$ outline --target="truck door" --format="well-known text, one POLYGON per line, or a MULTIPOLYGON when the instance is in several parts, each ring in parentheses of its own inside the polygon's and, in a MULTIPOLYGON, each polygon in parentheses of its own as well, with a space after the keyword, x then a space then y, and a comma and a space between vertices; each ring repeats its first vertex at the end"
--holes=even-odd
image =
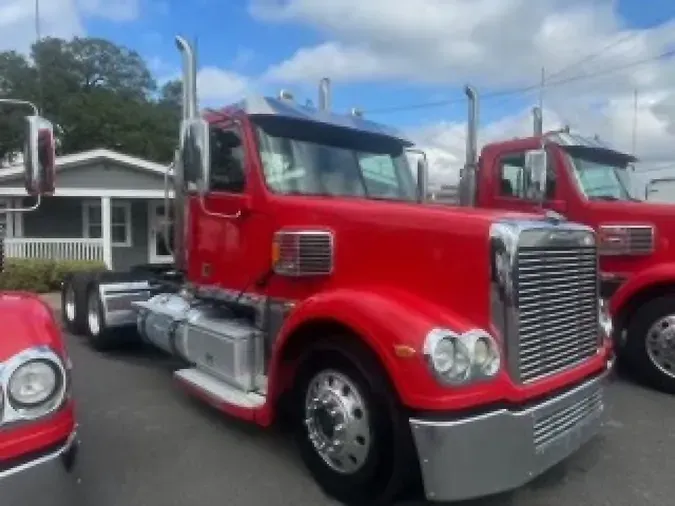
POLYGON ((195 238, 190 251, 190 264, 193 268, 195 282, 205 285, 217 285, 226 289, 242 290, 250 281, 251 272, 254 267, 247 257, 255 242, 255 220, 251 208, 251 190, 245 141, 243 130, 238 123, 229 123, 224 126, 220 125, 212 128, 211 139, 211 175, 208 193, 198 206, 192 206, 198 210, 190 221, 195 229, 195 238))

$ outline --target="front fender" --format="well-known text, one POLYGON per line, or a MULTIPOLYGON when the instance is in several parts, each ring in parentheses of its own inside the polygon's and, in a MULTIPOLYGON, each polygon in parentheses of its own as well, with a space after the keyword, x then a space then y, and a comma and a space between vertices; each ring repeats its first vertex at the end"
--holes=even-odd
POLYGON ((405 292, 386 289, 340 289, 320 293, 301 302, 293 311, 285 322, 276 341, 269 375, 273 378, 280 367, 285 348, 299 329, 314 322, 334 322, 350 328, 379 358, 404 404, 412 407, 426 405, 443 394, 440 387, 428 370, 423 355, 423 342, 428 331, 435 327, 442 327, 462 332, 476 326, 459 316, 405 292), (396 353, 403 346, 413 353, 396 353))
POLYGON ((610 301, 610 311, 612 315, 619 315, 625 306, 631 299, 634 295, 652 286, 664 284, 675 284, 675 263, 663 263, 642 271, 632 276, 623 284, 619 288, 612 297, 610 301))
POLYGON ((43 346, 47 346, 62 356, 65 355, 64 341, 59 325, 56 321, 53 312, 49 307, 38 295, 26 292, 0 292, 0 321, 2 325, 2 337, 0 341, 0 362, 28 348, 43 346))

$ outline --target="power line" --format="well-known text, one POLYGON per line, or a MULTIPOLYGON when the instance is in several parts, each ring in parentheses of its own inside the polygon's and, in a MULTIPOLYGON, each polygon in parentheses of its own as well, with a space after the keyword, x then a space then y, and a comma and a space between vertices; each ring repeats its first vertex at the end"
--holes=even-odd
POLYGON ((639 32, 629 32, 629 33, 612 42, 607 44, 597 52, 588 55, 580 60, 567 65, 550 75, 548 78, 557 77, 571 69, 589 62, 595 59, 607 51, 632 38, 636 37, 639 32))
MULTIPOLYGON (((549 81, 546 85, 547 88, 554 87, 610 74, 616 72, 675 55, 675 49, 671 49, 658 55, 629 63, 608 68, 588 74, 582 74, 573 76, 555 81, 549 81)), ((367 110, 363 113, 374 114, 378 114, 403 111, 436 107, 465 102, 465 98, 458 98, 456 99, 448 99, 431 102, 421 102, 421 103, 367 110)), ((480 98, 485 99, 523 94, 540 89, 541 83, 537 84, 506 90, 492 92, 483 94, 480 98)))

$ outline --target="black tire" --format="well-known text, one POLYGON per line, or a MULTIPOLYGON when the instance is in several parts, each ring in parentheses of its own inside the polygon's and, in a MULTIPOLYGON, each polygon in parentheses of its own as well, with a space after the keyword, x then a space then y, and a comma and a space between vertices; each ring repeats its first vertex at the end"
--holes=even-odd
POLYGON ((91 281, 88 285, 86 290, 85 315, 85 333, 92 348, 98 351, 109 351, 123 347, 128 341, 127 336, 124 329, 113 327, 108 327, 105 317, 105 313, 100 295, 98 281, 91 281))
MULTIPOLYGON (((324 342, 315 348, 304 361, 297 377, 293 406, 296 443, 303 461, 308 470, 325 494, 346 505, 357 506, 387 505, 405 492, 413 490, 413 486, 419 484, 419 467, 408 422, 383 369, 371 354, 343 338, 324 342), (361 440, 357 434, 354 442, 370 442, 361 467, 350 474, 340 473, 330 466, 318 452, 309 437, 309 430, 305 423, 305 398, 313 378, 326 371, 332 371, 347 378, 355 387, 359 396, 363 399, 367 418, 369 429, 361 440)), ((344 461, 355 456, 347 453, 342 455, 344 461)))
MULTIPOLYGON (((627 330, 627 341, 625 349, 621 353, 620 359, 625 361, 630 371, 646 384, 658 390, 675 395, 675 360, 664 362, 659 367, 650 356, 648 340, 655 335, 654 330, 650 331, 659 321, 668 316, 673 316, 673 323, 662 328, 671 328, 675 334, 675 295, 666 295, 648 301, 640 306, 630 320, 627 330)), ((670 345, 672 354, 675 349, 675 336, 670 345)), ((663 352, 657 350, 651 354, 657 357, 663 352)))
POLYGON ((87 285, 91 277, 89 273, 82 272, 73 274, 64 280, 61 291, 61 317, 64 325, 67 331, 75 335, 81 335, 85 334, 86 328, 86 293, 87 285))

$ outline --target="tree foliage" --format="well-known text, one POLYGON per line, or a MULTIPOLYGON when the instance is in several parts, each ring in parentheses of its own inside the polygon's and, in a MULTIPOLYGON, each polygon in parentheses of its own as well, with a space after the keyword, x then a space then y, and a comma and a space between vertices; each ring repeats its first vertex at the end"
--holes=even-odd
MULTIPOLYGON (((33 45, 30 58, 12 51, 0 52, 0 97, 27 100, 39 105, 41 114, 56 125, 60 155, 96 148, 107 148, 161 162, 171 161, 176 142, 181 111, 181 83, 173 80, 159 89, 145 62, 137 52, 100 38, 75 38, 69 41, 56 38, 45 38, 33 45)), ((21 152, 23 116, 30 111, 25 108, 0 104, 0 161, 7 161, 15 152, 21 152)))

